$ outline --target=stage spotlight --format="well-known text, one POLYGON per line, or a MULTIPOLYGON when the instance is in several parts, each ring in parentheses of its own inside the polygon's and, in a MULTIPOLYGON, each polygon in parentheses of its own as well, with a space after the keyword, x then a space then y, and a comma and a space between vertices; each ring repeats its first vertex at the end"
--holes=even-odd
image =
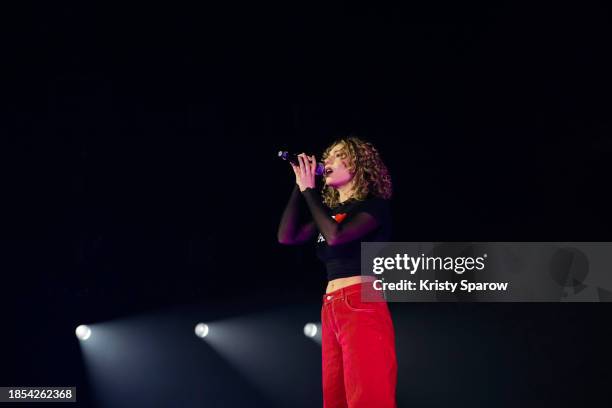
POLYGON ((75 332, 78 339, 84 341, 88 339, 91 335, 91 329, 86 325, 80 325, 76 328, 75 332))
POLYGON ((304 327, 304 334, 308 337, 313 338, 317 335, 318 329, 317 325, 313 323, 307 323, 304 327))
POLYGON ((209 327, 207 324, 203 323, 198 323, 195 327, 195 333, 198 337, 203 338, 207 336, 209 332, 209 327))

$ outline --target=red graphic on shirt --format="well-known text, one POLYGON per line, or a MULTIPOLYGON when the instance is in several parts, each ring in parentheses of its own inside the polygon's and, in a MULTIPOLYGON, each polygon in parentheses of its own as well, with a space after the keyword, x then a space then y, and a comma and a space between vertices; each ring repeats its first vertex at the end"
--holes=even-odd
POLYGON ((332 216, 337 223, 339 223, 346 218, 347 214, 345 213, 340 213, 332 216))

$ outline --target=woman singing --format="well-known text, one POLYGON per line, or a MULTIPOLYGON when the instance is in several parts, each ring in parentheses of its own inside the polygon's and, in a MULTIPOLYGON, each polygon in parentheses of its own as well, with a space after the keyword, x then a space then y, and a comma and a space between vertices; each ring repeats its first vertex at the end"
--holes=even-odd
POLYGON ((317 257, 325 263, 328 281, 321 312, 322 332, 323 408, 396 408, 395 395, 397 369, 393 324, 383 294, 372 289, 373 276, 361 276, 360 253, 362 241, 389 241, 391 231, 391 220, 389 202, 392 190, 390 176, 377 151, 372 144, 355 137, 348 137, 336 141, 322 153, 325 166, 324 186, 320 195, 315 186, 316 158, 302 153, 298 157, 299 165, 291 164, 296 177, 296 184, 280 222, 277 239, 283 244, 301 244, 313 238, 319 232, 316 242, 317 257), (299 221, 302 203, 307 206, 312 219, 304 224, 299 221), (364 302, 361 294, 367 292, 370 300, 374 295, 377 302, 364 302))

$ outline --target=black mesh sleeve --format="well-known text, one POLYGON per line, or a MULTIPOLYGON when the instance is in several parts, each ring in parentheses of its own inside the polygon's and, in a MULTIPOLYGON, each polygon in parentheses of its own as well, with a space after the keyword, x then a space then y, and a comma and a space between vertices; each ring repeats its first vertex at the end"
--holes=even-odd
POLYGON ((297 183, 291 194, 288 202, 285 208, 280 221, 277 236, 279 242, 283 244, 297 244, 305 242, 315 234, 315 226, 313 221, 301 224, 301 214, 305 211, 304 200, 301 196, 297 183))

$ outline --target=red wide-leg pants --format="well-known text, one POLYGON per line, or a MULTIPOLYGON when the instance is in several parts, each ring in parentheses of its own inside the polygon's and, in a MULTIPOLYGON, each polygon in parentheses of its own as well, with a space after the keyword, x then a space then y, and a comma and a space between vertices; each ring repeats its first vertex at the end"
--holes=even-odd
POLYGON ((387 304, 380 292, 373 294, 372 283, 358 283, 324 295, 321 315, 322 329, 322 352, 323 396, 324 408, 396 408, 395 396, 397 376, 397 364, 395 350, 395 338, 393 325, 387 304), (365 298, 369 300, 378 295, 380 302, 366 302, 362 300, 362 291, 370 291, 365 298))

